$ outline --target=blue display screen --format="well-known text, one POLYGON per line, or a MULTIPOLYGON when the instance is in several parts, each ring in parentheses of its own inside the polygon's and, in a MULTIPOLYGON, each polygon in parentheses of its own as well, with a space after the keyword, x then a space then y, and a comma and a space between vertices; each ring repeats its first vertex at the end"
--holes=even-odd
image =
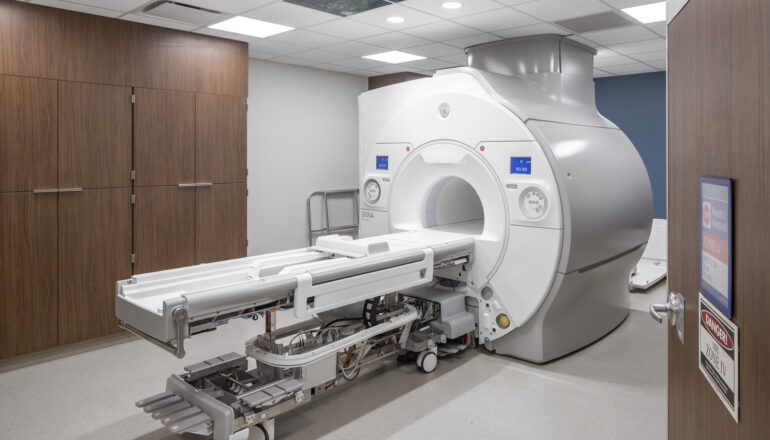
POLYGON ((388 156, 376 156, 376 169, 379 170, 388 170, 388 156))
POLYGON ((510 172, 512 174, 522 174, 531 175, 531 157, 511 157, 510 172))

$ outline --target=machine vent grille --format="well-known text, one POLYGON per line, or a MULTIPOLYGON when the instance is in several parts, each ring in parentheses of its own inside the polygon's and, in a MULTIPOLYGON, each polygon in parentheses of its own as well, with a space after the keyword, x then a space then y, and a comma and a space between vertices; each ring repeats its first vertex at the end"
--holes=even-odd
POLYGON ((152 3, 142 10, 143 14, 195 25, 200 26, 204 26, 212 24, 222 20, 225 16, 222 12, 174 1, 163 0, 152 3))
POLYGON ((598 14, 557 21, 554 23, 560 26, 568 29, 576 33, 581 33, 608 29, 620 27, 629 26, 633 24, 631 21, 614 12, 606 12, 598 14))

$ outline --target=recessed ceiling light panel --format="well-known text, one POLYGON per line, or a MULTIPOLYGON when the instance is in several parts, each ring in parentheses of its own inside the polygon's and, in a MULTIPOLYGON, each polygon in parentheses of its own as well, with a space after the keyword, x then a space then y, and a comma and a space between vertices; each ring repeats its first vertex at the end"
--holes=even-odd
POLYGON ((442 3, 442 7, 446 9, 458 9, 462 7, 464 5, 460 2, 454 1, 448 1, 450 2, 446 2, 442 3))
POLYGON ((386 21, 389 23, 394 24, 398 24, 406 22, 404 21, 406 20, 402 17, 398 16, 390 16, 392 17, 387 17, 386 21))
POLYGON ((210 26, 208 28, 256 37, 263 38, 289 31, 295 28, 245 17, 237 16, 210 26))
POLYGON ((394 64, 425 59, 425 57, 398 51, 390 51, 387 52, 363 56, 362 58, 394 64))
POLYGON ((643 23, 651 23, 665 21, 666 19, 666 1, 637 6, 621 9, 622 11, 643 23))

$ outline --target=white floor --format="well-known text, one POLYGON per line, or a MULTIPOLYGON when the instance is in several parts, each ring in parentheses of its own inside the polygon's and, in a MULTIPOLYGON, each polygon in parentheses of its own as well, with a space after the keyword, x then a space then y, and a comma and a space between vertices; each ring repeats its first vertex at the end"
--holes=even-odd
MULTIPOLYGON (((435 373, 426 376, 412 364, 395 365, 277 419, 277 439, 441 438, 454 439, 498 438, 520 439, 666 439, 667 369, 666 326, 655 323, 646 313, 650 302, 663 302, 668 288, 664 282, 648 294, 632 294, 630 316, 611 334, 583 350, 545 365, 536 365, 475 350, 441 360, 435 373)), ((198 336, 188 343, 188 356, 180 361, 146 341, 136 340, 105 346, 104 342, 78 347, 76 351, 97 348, 74 354, 72 348, 0 363, 0 439, 171 439, 176 438, 132 404, 136 400, 163 391, 165 379, 170 373, 181 372, 184 365, 232 351, 241 352, 243 343, 262 323, 239 320, 216 331, 198 336)))

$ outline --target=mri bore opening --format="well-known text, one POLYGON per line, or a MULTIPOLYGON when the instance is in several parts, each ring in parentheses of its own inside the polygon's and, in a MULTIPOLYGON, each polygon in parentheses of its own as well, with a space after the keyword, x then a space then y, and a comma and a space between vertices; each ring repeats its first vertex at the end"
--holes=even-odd
POLYGON ((425 227, 430 228, 467 233, 481 234, 484 228, 484 212, 482 203, 477 193, 471 185, 463 179, 456 177, 447 177, 438 181, 431 190, 426 201, 425 227))

